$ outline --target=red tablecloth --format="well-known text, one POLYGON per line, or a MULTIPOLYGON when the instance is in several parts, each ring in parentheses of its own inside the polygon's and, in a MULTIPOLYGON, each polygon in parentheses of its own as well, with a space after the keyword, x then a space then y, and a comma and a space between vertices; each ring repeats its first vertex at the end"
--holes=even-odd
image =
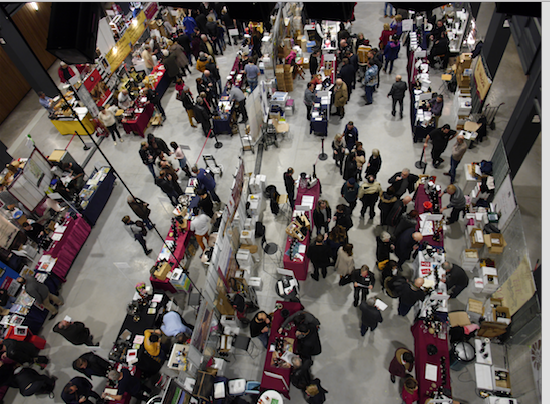
MULTIPOLYGON (((276 337, 279 337, 278 329, 284 320, 281 314, 281 310, 276 310, 273 315, 271 330, 268 342, 268 352, 267 352, 263 370, 260 388, 262 392, 266 390, 276 390, 287 398, 290 399, 289 391, 281 379, 266 375, 265 371, 273 373, 282 376, 290 389, 290 380, 291 368, 278 368, 271 365, 271 361, 273 352, 269 352, 269 346, 275 341, 276 337)), ((291 315, 298 311, 303 310, 301 303, 293 302, 277 301, 276 304, 282 304, 283 308, 288 310, 290 315, 291 315)), ((296 344, 295 331, 295 327, 293 327, 288 333, 287 337, 294 339, 293 349, 296 344)))
POLYGON ((446 382, 443 386, 451 391, 450 372, 450 362, 448 342, 447 338, 443 340, 437 336, 429 333, 424 327, 422 320, 418 320, 411 328, 414 339, 415 370, 418 383, 419 400, 418 403, 423 404, 429 397, 427 393, 437 390, 442 383, 440 371, 441 357, 445 357, 446 382), (425 380, 425 368, 428 363, 438 367, 438 381, 434 382, 430 380, 425 380), (430 343, 437 347, 437 354, 430 356, 427 352, 427 347, 430 343), (432 387, 432 383, 436 383, 436 388, 432 387))
POLYGON ((144 138, 145 131, 154 111, 154 106, 150 103, 145 106, 143 111, 141 114, 137 114, 135 120, 127 120, 122 122, 122 125, 126 133, 134 132, 144 138))
MULTIPOLYGON (((180 261, 184 258, 185 251, 186 248, 189 243, 190 232, 188 231, 183 232, 178 228, 178 237, 173 255, 170 255, 168 262, 175 263, 177 268, 177 262, 174 256, 180 261)), ((168 278, 163 281, 150 276, 150 281, 153 288, 171 292, 176 293, 178 292, 170 282, 168 278)), ((172 233, 172 229, 170 229, 165 241, 170 241, 174 240, 172 233)))
MULTIPOLYGON (((303 281, 307 279, 307 274, 310 260, 304 256, 304 261, 301 262, 291 261, 287 252, 290 248, 291 238, 287 237, 285 248, 285 253, 283 259, 283 267, 293 271, 296 279, 303 281)), ((315 197, 314 198, 313 210, 316 207, 320 194, 321 185, 319 180, 316 185, 309 189, 298 187, 295 205, 300 205, 303 196, 308 195, 315 197)), ((302 244, 306 245, 306 253, 310 243, 310 231, 302 243, 302 244)), ((311 224, 311 229, 313 229, 312 213, 310 211, 308 217, 311 224)))
POLYGON ((67 226, 60 241, 54 242, 50 249, 44 252, 44 255, 50 255, 57 260, 51 272, 60 278, 64 283, 66 280, 65 278, 74 260, 87 238, 91 231, 91 227, 83 217, 78 217, 76 220, 71 218, 65 225, 67 226))
MULTIPOLYGON (((424 211, 426 209, 423 207, 423 203, 430 200, 424 189, 424 184, 420 184, 416 192, 414 197, 415 203, 414 207, 421 215, 424 211)), ((422 241, 426 241, 429 244, 435 247, 444 247, 444 236, 443 231, 439 241, 434 241, 432 236, 424 236, 422 241)), ((416 230, 418 230, 420 225, 420 218, 417 218, 416 230)), ((439 198, 439 203, 441 207, 441 198, 439 198)))

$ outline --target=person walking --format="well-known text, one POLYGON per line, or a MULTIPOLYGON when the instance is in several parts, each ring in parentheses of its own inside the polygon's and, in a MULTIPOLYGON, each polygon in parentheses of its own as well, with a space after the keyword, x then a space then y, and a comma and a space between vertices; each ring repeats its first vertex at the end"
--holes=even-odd
POLYGON ((396 350, 389 367, 390 377, 393 384, 396 380, 396 376, 402 378, 407 377, 408 373, 411 372, 414 366, 414 356, 412 352, 406 348, 401 347, 396 350))
POLYGON ((376 298, 371 297, 365 300, 367 301, 362 301, 358 308, 361 310, 361 328, 360 326, 361 335, 363 338, 368 330, 373 331, 377 328, 378 324, 383 322, 383 318, 379 309, 375 306, 376 298))
POLYGON ((365 181, 361 183, 359 188, 357 197, 362 203, 360 214, 361 218, 364 218, 367 209, 370 209, 369 214, 370 219, 373 219, 375 215, 375 205, 379 198, 380 194, 382 194, 382 190, 381 185, 376 179, 374 175, 368 175, 365 181))
POLYGON ((350 216, 353 212, 353 211, 357 204, 357 200, 359 189, 359 187, 355 180, 355 178, 351 177, 342 185, 341 190, 341 195, 346 201, 349 205, 350 211, 350 216))
POLYGON ((62 320, 53 327, 53 331, 61 335, 68 341, 72 344, 76 345, 99 346, 99 342, 95 343, 93 341, 93 336, 88 328, 81 322, 75 321, 77 322, 62 320))
POLYGON ((318 234, 313 243, 309 247, 306 253, 306 255, 312 263, 314 268, 314 273, 310 275, 315 281, 319 281, 319 271, 320 269, 324 279, 327 275, 327 268, 330 264, 330 260, 331 254, 330 248, 325 242, 328 236, 325 232, 325 235, 318 234))
POLYGON ((180 167, 185 173, 188 178, 192 178, 192 175, 187 164, 187 159, 181 147, 175 142, 171 142, 170 145, 173 148, 174 152, 174 158, 177 159, 180 167))
POLYGON ((388 93, 387 97, 392 97, 392 110, 391 112, 392 116, 396 116, 396 104, 399 103, 400 114, 400 118, 403 118, 403 101, 406 92, 408 88, 406 83, 402 81, 402 75, 395 75, 395 82, 392 86, 389 93, 388 93))
POLYGON ((444 175, 450 176, 450 183, 454 184, 456 177, 456 170, 459 164, 468 148, 468 146, 464 140, 464 136, 459 134, 456 138, 456 143, 453 145, 451 155, 449 172, 444 172, 444 175))
POLYGON ((354 269, 351 273, 351 281, 353 282, 354 290, 354 300, 353 304, 355 308, 358 306, 360 297, 362 302, 364 302, 369 292, 373 287, 375 283, 375 278, 373 273, 369 269, 368 265, 364 265, 359 269, 354 269))
POLYGON ((374 88, 378 83, 378 68, 372 59, 367 60, 367 67, 364 80, 365 88, 366 101, 365 105, 371 105, 373 102, 373 98, 374 88))
POLYGON ((315 89, 315 84, 311 82, 307 84, 307 87, 304 93, 304 103, 306 107, 307 113, 307 120, 311 122, 311 111, 315 102, 316 97, 314 89, 315 89))
POLYGON ((295 181, 293 177, 294 169, 290 166, 284 174, 283 173, 283 178, 289 201, 291 205, 292 209, 294 209, 295 203, 295 181))
POLYGON ((36 304, 41 305, 49 311, 51 315, 49 319, 53 319, 58 313, 58 309, 54 306, 61 306, 65 303, 55 295, 51 293, 47 285, 38 281, 33 275, 25 275, 22 277, 18 277, 17 282, 24 286, 26 293, 34 299, 36 304))
POLYGON ((145 141, 141 143, 141 147, 139 151, 139 154, 142 160, 143 164, 147 166, 153 176, 153 177, 155 181, 157 177, 155 172, 154 165, 156 158, 150 147, 147 142, 146 143, 145 141))
POLYGON ((132 237, 139 242, 143 249, 145 254, 148 255, 152 252, 152 249, 148 249, 144 237, 147 233, 144 223, 140 221, 133 222, 128 215, 127 215, 122 218, 122 222, 124 223, 127 230, 132 237))
POLYGON ((151 210, 148 208, 149 204, 139 198, 135 198, 130 195, 127 198, 127 202, 130 207, 133 211, 143 222, 147 227, 150 231, 155 225, 150 221, 149 217, 151 210))
POLYGON ((115 114, 114 116, 113 112, 101 106, 99 109, 99 113, 98 117, 101 122, 107 129, 111 135, 115 145, 117 144, 115 134, 122 143, 123 141, 117 128, 115 114))
POLYGON ((180 96, 182 104, 187 113, 190 125, 194 128, 198 127, 196 126, 193 120, 194 117, 195 119, 194 111, 194 107, 195 103, 194 103, 190 89, 186 86, 184 86, 182 91, 180 92, 180 96))
POLYGON ((399 36, 396 34, 394 34, 391 41, 385 46, 384 51, 385 62, 383 70, 386 74, 389 63, 389 74, 392 74, 394 61, 397 59, 400 48, 399 36))

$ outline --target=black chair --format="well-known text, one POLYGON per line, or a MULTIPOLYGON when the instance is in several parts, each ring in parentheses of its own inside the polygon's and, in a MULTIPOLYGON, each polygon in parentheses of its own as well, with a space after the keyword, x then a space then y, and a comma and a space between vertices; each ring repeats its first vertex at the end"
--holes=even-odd
POLYGON ((236 335, 233 340, 233 344, 232 345, 235 349, 239 349, 245 351, 253 360, 260 354, 260 350, 252 340, 251 338, 243 335, 236 335))

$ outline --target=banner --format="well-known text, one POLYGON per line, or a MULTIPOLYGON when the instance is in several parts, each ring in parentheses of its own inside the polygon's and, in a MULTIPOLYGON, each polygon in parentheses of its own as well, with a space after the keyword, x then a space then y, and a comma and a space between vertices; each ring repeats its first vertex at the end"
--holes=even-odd
POLYGON ((480 99, 484 100, 491 86, 492 82, 487 75, 481 55, 477 61, 474 73, 474 77, 476 85, 477 93, 480 99))
POLYGON ((111 91, 103 80, 97 68, 85 79, 84 84, 85 87, 89 92, 93 100, 96 104, 99 107, 104 105, 111 94, 111 91))

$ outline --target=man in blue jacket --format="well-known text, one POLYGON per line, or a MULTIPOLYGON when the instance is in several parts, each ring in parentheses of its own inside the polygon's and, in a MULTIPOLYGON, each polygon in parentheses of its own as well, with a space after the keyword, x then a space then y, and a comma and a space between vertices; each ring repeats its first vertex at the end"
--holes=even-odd
POLYGON ((211 196, 213 201, 218 202, 222 202, 218 196, 215 192, 216 183, 214 177, 210 174, 205 171, 205 169, 194 166, 191 171, 196 175, 196 177, 199 183, 199 188, 205 189, 209 192, 211 196))

